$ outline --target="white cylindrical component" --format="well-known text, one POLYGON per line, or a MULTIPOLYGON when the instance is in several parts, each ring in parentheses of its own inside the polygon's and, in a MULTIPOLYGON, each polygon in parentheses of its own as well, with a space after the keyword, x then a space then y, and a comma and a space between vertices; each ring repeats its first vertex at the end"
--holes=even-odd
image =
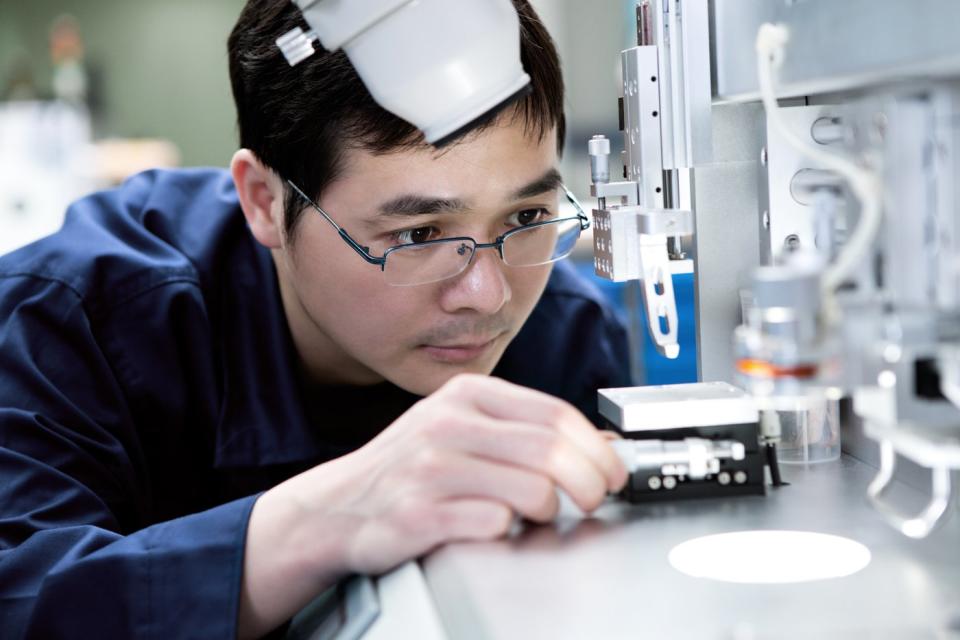
POLYGON ((661 469, 667 466, 680 466, 685 469, 682 473, 698 480, 706 475, 714 462, 723 459, 743 459, 745 452, 742 444, 736 441, 724 440, 716 441, 698 438, 687 438, 681 441, 647 440, 624 439, 611 441, 611 445, 630 473, 634 473, 642 469, 661 469))
POLYGON ((609 139, 602 135, 594 135, 588 142, 588 151, 590 158, 592 183, 597 184, 606 183, 610 180, 609 165, 609 160, 610 146, 609 139))
POLYGON ((520 62, 519 18, 510 0, 418 0, 397 6, 397 0, 356 0, 349 2, 323 0, 304 9, 304 15, 326 48, 341 45, 366 86, 378 104, 422 130, 427 141, 433 143, 455 133, 523 89, 530 81, 520 62), (365 10, 380 18, 345 39, 335 24, 339 18, 349 31, 356 31, 362 20, 355 17, 343 19, 344 7, 350 7, 350 15, 365 10))
POLYGON ((340 48, 347 42, 376 23, 412 0, 351 0, 347 2, 336 0, 293 0, 298 6, 309 24, 325 48, 332 51, 340 48))

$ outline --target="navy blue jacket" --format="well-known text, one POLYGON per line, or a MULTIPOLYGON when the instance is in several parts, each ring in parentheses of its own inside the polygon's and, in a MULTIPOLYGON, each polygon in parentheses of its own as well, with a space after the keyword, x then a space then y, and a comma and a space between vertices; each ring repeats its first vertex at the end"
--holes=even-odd
MULTIPOLYGON (((229 175, 222 170, 152 171, 134 177, 118 189, 94 194, 72 205, 61 232, 0 258, 0 638, 46 637, 235 638, 246 520, 258 493, 292 475, 361 446, 418 399, 388 383, 362 388, 302 388, 269 252, 251 239, 229 175)), ((562 263, 555 268, 542 299, 494 372, 500 377, 565 398, 596 420, 596 388, 628 384, 626 335, 596 291, 562 263)))

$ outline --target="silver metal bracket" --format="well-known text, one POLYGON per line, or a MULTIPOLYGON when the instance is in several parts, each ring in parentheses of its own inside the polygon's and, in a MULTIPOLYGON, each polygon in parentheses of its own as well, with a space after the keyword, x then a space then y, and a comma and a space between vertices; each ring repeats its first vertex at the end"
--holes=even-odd
POLYGON ((595 274, 611 281, 642 280, 642 293, 650 335, 658 351, 666 357, 673 359, 679 355, 677 310, 672 280, 673 271, 667 245, 667 237, 693 233, 693 215, 689 210, 661 209, 648 209, 635 206, 593 210, 594 226, 594 258, 595 274))
POLYGON ((659 353, 667 358, 674 359, 679 356, 678 332, 678 318, 669 257, 667 247, 667 235, 641 235, 639 245, 639 260, 642 273, 642 293, 650 335, 659 353))
POLYGON ((590 186, 590 195, 599 199, 616 198, 620 198, 620 204, 627 206, 634 206, 638 204, 638 183, 630 181, 595 183, 590 186))

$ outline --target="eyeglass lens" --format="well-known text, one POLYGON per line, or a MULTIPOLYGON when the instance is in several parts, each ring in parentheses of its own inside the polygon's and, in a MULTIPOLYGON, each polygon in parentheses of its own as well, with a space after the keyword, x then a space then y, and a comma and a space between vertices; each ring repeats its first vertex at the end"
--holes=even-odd
MULTIPOLYGON (((435 282, 457 275, 467 267, 476 249, 474 242, 461 239, 446 241, 404 245, 394 248, 387 255, 383 273, 390 285, 405 286, 435 282)), ((578 219, 566 219, 547 224, 522 228, 505 237, 503 243, 503 259, 508 265, 520 267, 546 264, 568 256, 580 235, 580 224, 578 219)))

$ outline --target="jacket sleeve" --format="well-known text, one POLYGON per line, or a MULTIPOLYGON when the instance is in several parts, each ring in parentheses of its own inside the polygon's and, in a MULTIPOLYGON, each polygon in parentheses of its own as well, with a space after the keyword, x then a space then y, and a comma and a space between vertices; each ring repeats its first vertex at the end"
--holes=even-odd
POLYGON ((149 485, 138 436, 110 361, 105 357, 78 294, 67 283, 31 275, 8 274, 0 278, 0 629, 4 638, 93 637, 175 638, 180 637, 235 638, 247 520, 256 495, 174 520, 150 524, 143 505, 149 504, 149 485))

